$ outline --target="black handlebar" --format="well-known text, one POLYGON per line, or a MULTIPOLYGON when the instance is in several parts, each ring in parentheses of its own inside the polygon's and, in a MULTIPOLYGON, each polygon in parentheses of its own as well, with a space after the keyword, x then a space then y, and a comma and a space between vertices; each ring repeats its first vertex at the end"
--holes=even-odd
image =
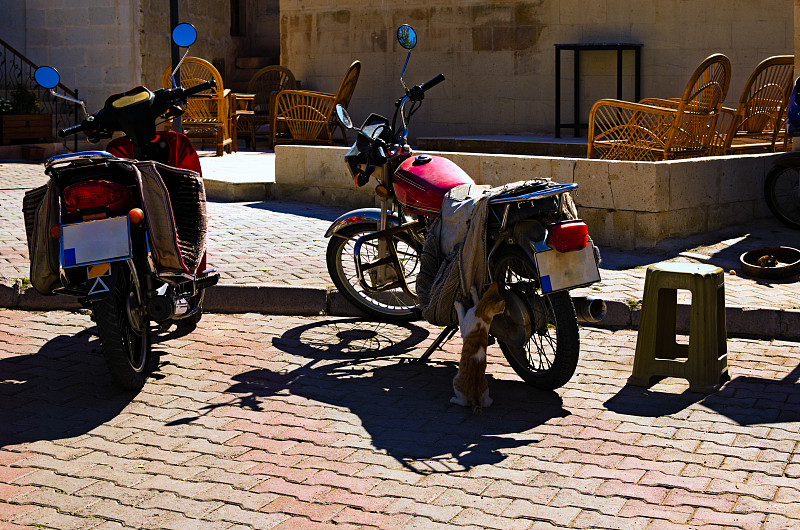
POLYGON ((445 76, 443 74, 439 74, 430 80, 420 86, 421 90, 424 92, 437 85, 445 80, 445 76))
POLYGON ((216 83, 213 79, 205 82, 183 90, 184 97, 188 97, 193 95, 207 90, 216 87, 216 83))
MULTIPOLYGON (((445 80, 444 74, 440 74, 425 83, 414 86, 410 89, 408 91, 405 97, 411 101, 423 101, 425 92, 445 80)), ((398 107, 401 103, 402 99, 397 102, 398 107)))
POLYGON ((64 128, 65 129, 58 129, 57 133, 59 137, 64 137, 81 132, 84 128, 84 123, 76 125, 64 128))

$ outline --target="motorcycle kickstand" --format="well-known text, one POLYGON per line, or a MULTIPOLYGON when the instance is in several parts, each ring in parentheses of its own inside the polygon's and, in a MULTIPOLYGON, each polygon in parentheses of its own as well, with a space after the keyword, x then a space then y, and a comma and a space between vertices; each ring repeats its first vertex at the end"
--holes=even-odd
POLYGON ((427 362, 427 361, 437 348, 452 337, 459 328, 455 325, 451 325, 444 328, 440 334, 419 358, 414 361, 423 364, 427 362))

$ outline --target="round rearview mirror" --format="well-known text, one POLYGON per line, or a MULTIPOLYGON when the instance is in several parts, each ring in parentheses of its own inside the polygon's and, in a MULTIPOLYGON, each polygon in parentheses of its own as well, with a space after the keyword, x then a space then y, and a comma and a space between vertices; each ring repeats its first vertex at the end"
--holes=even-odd
POLYGON ((353 127, 352 121, 350 116, 346 109, 341 105, 337 104, 335 108, 336 113, 337 117, 344 127, 348 129, 352 129, 353 127))
POLYGON ((56 69, 50 66, 41 66, 35 70, 34 77, 37 83, 44 88, 49 89, 55 88, 60 83, 60 77, 56 69))
POLYGON ((197 36, 197 32, 194 26, 188 23, 181 23, 174 28, 172 34, 172 39, 175 44, 181 47, 187 47, 192 45, 196 40, 197 36))
POLYGON ((409 50, 415 47, 417 40, 416 32, 411 26, 407 24, 403 24, 398 28, 397 33, 397 39, 400 45, 404 48, 409 50))

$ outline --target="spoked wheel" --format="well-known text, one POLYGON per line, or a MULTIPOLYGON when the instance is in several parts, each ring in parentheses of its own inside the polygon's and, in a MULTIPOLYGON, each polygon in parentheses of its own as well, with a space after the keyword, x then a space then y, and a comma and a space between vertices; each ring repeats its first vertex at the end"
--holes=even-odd
POLYGON ((766 178, 764 191, 767 204, 774 215, 785 225, 796 230, 800 230, 800 168, 776 166, 771 169, 766 178))
POLYGON ((158 365, 158 353, 152 350, 150 338, 150 323, 148 317, 137 312, 138 299, 130 273, 126 268, 120 275, 109 296, 92 304, 93 317, 96 323, 104 357, 109 370, 116 381, 127 390, 138 390, 142 388, 148 375, 158 365))
POLYGON ((544 295, 539 290, 534 267, 527 255, 519 249, 506 249, 495 261, 492 270, 492 279, 497 281, 507 303, 506 313, 495 318, 514 332, 505 335, 506 341, 497 338, 502 351, 514 371, 528 384, 541 389, 550 390, 558 388, 567 383, 575 372, 579 356, 579 338, 577 318, 569 293, 565 291, 544 295))
MULTIPOLYGON (((375 232, 377 228, 377 223, 357 223, 343 228, 332 237, 328 244, 326 256, 327 267, 332 280, 339 291, 354 305, 366 313, 382 320, 397 321, 410 321, 416 318, 417 303, 399 287, 386 291, 372 292, 362 287, 355 269, 354 254, 355 243, 360 236, 375 232)), ((417 275, 419 271, 419 250, 407 234, 400 233, 393 237, 400 263, 410 290, 415 293, 417 275)), ((375 287, 393 279, 393 273, 384 271, 369 271, 365 273, 369 287, 375 287)), ((361 246, 362 262, 372 262, 378 259, 378 241, 371 241, 361 246)))

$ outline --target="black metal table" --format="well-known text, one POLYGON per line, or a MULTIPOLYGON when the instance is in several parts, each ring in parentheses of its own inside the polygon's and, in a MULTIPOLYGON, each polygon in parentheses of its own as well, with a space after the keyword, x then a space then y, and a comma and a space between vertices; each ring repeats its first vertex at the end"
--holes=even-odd
POLYGON ((560 139, 560 130, 565 127, 574 127, 574 137, 580 136, 580 127, 588 127, 588 123, 580 123, 580 92, 579 88, 580 56, 580 51, 593 51, 604 50, 617 51, 617 99, 622 99, 622 57, 623 51, 634 51, 635 55, 634 71, 635 95, 635 101, 640 100, 640 83, 641 43, 569 43, 555 45, 555 137, 560 139), (574 54, 574 92, 573 96, 574 116, 574 123, 561 123, 561 64, 560 59, 562 50, 572 50, 574 54))

